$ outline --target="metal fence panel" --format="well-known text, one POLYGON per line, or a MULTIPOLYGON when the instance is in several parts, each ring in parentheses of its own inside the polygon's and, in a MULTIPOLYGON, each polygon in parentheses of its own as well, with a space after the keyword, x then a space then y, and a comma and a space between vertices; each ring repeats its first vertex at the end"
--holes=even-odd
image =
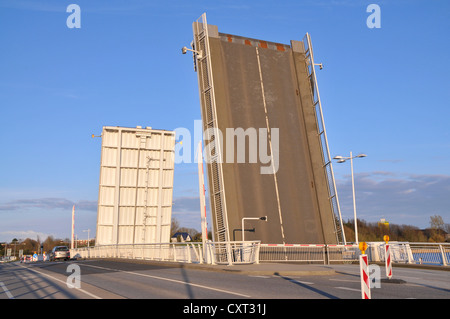
MULTIPOLYGON (((249 264, 263 262, 293 262, 330 264, 331 263, 348 263, 357 262, 361 253, 357 245, 350 245, 268 244, 262 244, 258 241, 234 242, 214 242, 208 241, 205 246, 201 243, 172 243, 150 244, 106 245, 87 248, 71 249, 72 258, 118 258, 151 260, 194 263, 223 264, 231 265, 238 264, 249 264)), ((450 262, 450 244, 442 243, 423 243, 391 242, 392 262, 397 263, 424 264, 448 266, 450 262)), ((370 242, 366 252, 371 262, 385 262, 385 242, 370 242)))
POLYGON ((325 253, 325 249, 326 245, 314 245, 278 244, 261 244, 259 256, 259 260, 263 262, 283 262, 290 261, 310 263, 326 263, 325 253))
POLYGON ((359 256, 361 253, 358 246, 356 245, 327 245, 327 251, 328 263, 338 262, 347 263, 358 261, 359 256))

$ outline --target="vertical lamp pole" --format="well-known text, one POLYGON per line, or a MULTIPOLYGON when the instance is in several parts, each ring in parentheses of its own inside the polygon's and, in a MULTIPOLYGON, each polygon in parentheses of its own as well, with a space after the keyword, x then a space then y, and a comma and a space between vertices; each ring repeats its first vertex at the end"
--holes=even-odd
POLYGON ((244 236, 244 231, 245 233, 244 226, 244 221, 247 220, 260 220, 268 222, 267 221, 267 216, 262 216, 264 217, 246 217, 242 218, 242 241, 245 241, 244 236))
POLYGON ((359 242, 358 238, 357 221, 356 207, 355 192, 354 179, 353 162, 353 158, 362 158, 368 156, 365 154, 360 154, 353 157, 351 151, 350 153, 350 157, 336 156, 333 158, 339 161, 336 162, 340 163, 344 163, 346 160, 350 160, 351 166, 352 189, 353 197, 353 203, 355 230, 355 241, 357 245, 359 242))
POLYGON ((71 242, 71 249, 74 249, 74 231, 75 215, 75 206, 74 204, 72 211, 72 225, 71 242))
POLYGON ((87 246, 89 249, 90 245, 90 229, 86 229, 88 230, 83 230, 83 232, 87 232, 88 234, 88 245, 87 246))

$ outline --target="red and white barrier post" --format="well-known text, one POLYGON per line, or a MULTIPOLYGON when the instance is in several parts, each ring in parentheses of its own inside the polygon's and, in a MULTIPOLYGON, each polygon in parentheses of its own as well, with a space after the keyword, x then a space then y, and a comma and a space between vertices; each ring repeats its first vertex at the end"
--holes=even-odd
POLYGON ((359 258, 360 262, 360 269, 361 287, 361 291, 362 299, 371 299, 370 283, 369 276, 369 272, 368 257, 365 253, 365 252, 367 248, 367 243, 363 242, 359 242, 359 249, 360 249, 362 254, 361 254, 359 258))
POLYGON ((392 277, 392 262, 390 245, 388 244, 389 238, 389 237, 390 236, 386 235, 382 238, 384 239, 386 243, 385 248, 385 261, 386 275, 388 279, 391 279, 392 277))

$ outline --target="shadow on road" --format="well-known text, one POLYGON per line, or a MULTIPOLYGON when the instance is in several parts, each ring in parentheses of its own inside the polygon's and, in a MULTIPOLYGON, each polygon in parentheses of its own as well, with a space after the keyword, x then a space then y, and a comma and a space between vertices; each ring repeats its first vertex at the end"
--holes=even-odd
POLYGON ((275 275, 280 277, 281 278, 299 286, 303 288, 307 289, 330 299, 340 299, 338 297, 321 290, 315 288, 288 277, 280 275, 279 273, 275 273, 275 275))

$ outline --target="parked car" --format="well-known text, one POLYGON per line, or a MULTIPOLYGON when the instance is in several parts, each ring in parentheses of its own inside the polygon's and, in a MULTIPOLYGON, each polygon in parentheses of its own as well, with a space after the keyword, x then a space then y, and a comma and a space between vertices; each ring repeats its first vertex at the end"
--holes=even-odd
POLYGON ((69 260, 70 258, 70 251, 68 247, 66 246, 55 246, 50 253, 49 258, 50 261, 54 261, 63 259, 64 260, 69 260))

